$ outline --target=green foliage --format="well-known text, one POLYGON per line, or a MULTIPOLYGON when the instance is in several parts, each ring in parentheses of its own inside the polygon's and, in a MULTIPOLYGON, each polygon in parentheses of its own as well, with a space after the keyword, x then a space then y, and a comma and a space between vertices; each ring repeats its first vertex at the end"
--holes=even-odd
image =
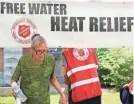
POLYGON ((99 49, 98 48, 97 53, 99 61, 99 74, 102 85, 107 86, 113 86, 119 89, 120 88, 125 84, 129 83, 133 78, 133 51, 132 49, 122 48, 106 49, 103 48, 99 49))

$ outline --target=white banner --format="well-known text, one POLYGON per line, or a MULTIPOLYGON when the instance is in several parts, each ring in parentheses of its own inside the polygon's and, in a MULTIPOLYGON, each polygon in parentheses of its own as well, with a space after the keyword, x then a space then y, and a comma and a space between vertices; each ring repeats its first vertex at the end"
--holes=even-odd
POLYGON ((7 2, 0 2, 0 47, 30 47, 30 40, 31 36, 35 33, 39 33, 45 38, 47 42, 49 47, 72 47, 81 48, 90 47, 101 48, 106 47, 104 48, 119 47, 133 47, 133 30, 134 24, 133 9, 133 3, 116 3, 94 2, 57 2, 34 1, 33 2, 29 1, 14 2, 10 0, 7 2))

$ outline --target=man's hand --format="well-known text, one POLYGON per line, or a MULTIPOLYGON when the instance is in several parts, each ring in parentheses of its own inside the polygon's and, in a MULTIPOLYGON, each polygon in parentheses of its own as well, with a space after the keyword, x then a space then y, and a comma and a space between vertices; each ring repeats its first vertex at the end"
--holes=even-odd
POLYGON ((12 94, 15 98, 16 96, 16 94, 13 90, 12 94))
POLYGON ((66 96, 64 94, 61 96, 61 100, 60 104, 68 104, 67 101, 66 96))
POLYGON ((62 91, 61 87, 58 81, 57 82, 57 78, 55 76, 51 79, 51 83, 58 92, 59 93, 61 97, 61 101, 60 104, 67 104, 67 101, 65 96, 63 92, 62 91))
MULTIPOLYGON (((15 98, 16 96, 16 94, 13 90, 12 88, 12 94, 15 98)), ((11 80, 11 83, 16 82, 15 80, 11 80)))

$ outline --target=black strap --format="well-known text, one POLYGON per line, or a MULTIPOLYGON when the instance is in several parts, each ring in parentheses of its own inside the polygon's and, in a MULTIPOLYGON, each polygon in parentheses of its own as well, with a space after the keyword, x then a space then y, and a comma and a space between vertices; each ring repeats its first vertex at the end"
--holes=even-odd
POLYGON ((40 34, 35 34, 32 38, 32 41, 36 36, 40 36, 40 34))

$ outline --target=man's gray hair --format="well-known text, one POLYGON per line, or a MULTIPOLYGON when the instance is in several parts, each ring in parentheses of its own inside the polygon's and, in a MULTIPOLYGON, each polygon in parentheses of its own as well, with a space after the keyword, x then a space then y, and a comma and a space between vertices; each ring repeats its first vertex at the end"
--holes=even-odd
POLYGON ((31 38, 31 47, 34 48, 41 43, 46 43, 45 39, 39 34, 34 34, 31 38))

